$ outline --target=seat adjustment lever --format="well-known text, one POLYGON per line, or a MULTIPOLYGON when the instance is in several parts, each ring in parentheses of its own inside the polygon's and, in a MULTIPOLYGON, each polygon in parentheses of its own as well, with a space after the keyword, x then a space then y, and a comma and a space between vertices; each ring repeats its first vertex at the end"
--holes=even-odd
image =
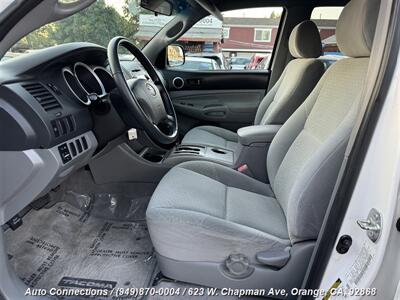
POLYGON ((280 269, 286 265, 290 258, 290 247, 286 247, 288 248, 274 249, 264 251, 257 253, 256 256, 257 260, 261 263, 268 266, 273 267, 280 269))

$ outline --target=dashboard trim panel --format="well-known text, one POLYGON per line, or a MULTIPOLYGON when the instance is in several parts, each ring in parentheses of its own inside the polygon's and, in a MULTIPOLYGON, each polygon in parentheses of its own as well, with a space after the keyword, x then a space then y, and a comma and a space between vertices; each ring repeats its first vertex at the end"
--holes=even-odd
POLYGON ((0 152, 4 169, 7 173, 2 186, 2 197, 0 200, 0 225, 4 224, 35 199, 44 195, 57 186, 69 176, 73 172, 88 164, 96 149, 98 144, 93 132, 89 131, 72 139, 57 145, 49 149, 33 149, 22 151, 6 151, 0 152), (68 162, 64 163, 59 150, 59 147, 65 144, 69 145, 76 142, 77 139, 81 141, 84 136, 87 144, 86 149, 72 157, 68 162))

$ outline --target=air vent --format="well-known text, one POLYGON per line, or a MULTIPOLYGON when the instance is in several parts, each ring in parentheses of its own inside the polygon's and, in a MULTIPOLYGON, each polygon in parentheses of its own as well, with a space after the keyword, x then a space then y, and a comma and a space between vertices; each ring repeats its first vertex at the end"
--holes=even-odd
POLYGON ((23 85, 23 86, 27 92, 28 92, 36 99, 46 112, 57 109, 61 108, 60 104, 54 96, 50 92, 46 87, 39 83, 33 83, 31 84, 27 84, 23 85))

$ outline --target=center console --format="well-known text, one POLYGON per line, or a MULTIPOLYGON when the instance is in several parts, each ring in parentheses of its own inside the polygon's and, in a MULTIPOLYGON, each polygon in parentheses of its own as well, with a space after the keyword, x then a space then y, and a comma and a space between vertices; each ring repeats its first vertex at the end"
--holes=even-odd
POLYGON ((198 160, 211 161, 237 170, 263 182, 267 182, 268 178, 266 173, 265 162, 269 147, 274 137, 280 129, 280 125, 260 125, 254 126, 244 127, 238 130, 238 144, 235 150, 228 149, 204 145, 178 145, 168 150, 160 147, 151 142, 151 141, 144 132, 139 131, 137 140, 129 140, 125 137, 121 137, 111 142, 93 157, 90 163, 90 169, 95 180, 98 184, 113 182, 139 182, 158 183, 167 171, 177 165, 184 162, 198 160))

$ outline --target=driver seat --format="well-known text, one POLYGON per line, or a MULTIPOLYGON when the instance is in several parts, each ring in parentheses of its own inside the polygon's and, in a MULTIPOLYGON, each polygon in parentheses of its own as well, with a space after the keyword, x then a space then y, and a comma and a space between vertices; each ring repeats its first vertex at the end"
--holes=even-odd
MULTIPOLYGON (((318 29, 314 22, 307 20, 298 24, 292 31, 289 40, 289 50, 294 59, 287 64, 279 79, 261 102, 257 110, 254 122, 254 125, 265 125, 270 124, 281 125, 286 121, 303 102, 315 86, 325 71, 324 63, 318 58, 322 52, 321 40, 318 29)), ((238 137, 237 133, 223 128, 212 126, 200 126, 192 129, 185 135, 181 143, 183 145, 204 145, 228 149, 234 151, 238 145, 238 137)))
POLYGON ((147 222, 149 231, 157 256, 160 269, 165 276, 182 281, 223 288, 275 288, 290 289, 301 285, 344 157, 345 150, 359 110, 369 62, 369 58, 380 4, 379 0, 351 0, 344 9, 338 21, 336 33, 339 48, 347 56, 330 67, 306 100, 280 129, 273 141, 268 152, 266 166, 271 184, 258 181, 232 169, 212 162, 198 161, 186 162, 171 169, 160 182, 152 197, 147 210, 147 222))

